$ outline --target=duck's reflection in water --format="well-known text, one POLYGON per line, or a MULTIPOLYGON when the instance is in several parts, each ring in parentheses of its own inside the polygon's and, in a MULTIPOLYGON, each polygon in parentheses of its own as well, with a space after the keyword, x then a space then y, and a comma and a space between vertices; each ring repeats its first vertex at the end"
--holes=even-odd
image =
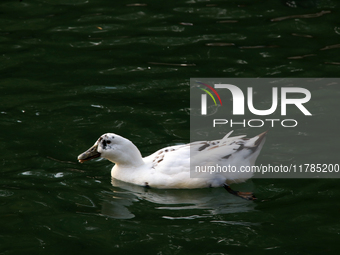
MULTIPOLYGON (((256 202, 244 200, 230 194, 223 188, 189 189, 155 189, 142 187, 112 179, 112 191, 106 191, 101 193, 102 206, 101 211, 101 215, 118 219, 130 219, 135 217, 132 206, 133 204, 139 201, 144 200, 155 204, 154 210, 182 210, 203 209, 200 213, 204 213, 205 216, 210 215, 234 213, 245 212, 253 210, 256 204, 256 202)), ((249 181, 246 183, 237 185, 237 188, 251 190, 253 189, 253 183, 249 181)))

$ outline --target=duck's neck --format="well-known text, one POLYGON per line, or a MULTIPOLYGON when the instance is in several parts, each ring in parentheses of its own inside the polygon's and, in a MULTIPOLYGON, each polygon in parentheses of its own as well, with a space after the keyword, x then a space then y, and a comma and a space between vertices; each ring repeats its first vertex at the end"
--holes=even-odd
POLYGON ((135 168, 144 165, 144 162, 141 154, 137 147, 131 142, 132 141, 126 140, 128 141, 124 146, 124 150, 119 150, 119 154, 114 158, 107 158, 111 161, 115 163, 118 167, 123 168, 135 168))

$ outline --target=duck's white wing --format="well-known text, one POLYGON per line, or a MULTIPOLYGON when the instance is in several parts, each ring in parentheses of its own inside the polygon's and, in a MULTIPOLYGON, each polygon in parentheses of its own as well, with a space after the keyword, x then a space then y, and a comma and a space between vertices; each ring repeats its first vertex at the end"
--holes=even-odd
POLYGON ((261 144, 262 139, 260 135, 253 138, 249 139, 244 136, 230 137, 232 138, 227 137, 229 134, 222 139, 218 141, 206 142, 199 147, 192 148, 191 157, 192 163, 201 165, 202 166, 207 165, 218 164, 222 166, 225 165, 233 165, 237 166, 254 164, 255 160, 257 157, 262 147, 258 146, 261 144), (261 141, 257 142, 260 138, 261 138, 261 141))
POLYGON ((167 147, 159 150, 144 159, 147 164, 151 163, 153 168, 156 168, 165 158, 168 160, 173 157, 179 157, 180 160, 187 159, 190 157, 192 158, 199 154, 201 156, 213 148, 216 148, 223 144, 230 144, 234 141, 245 136, 241 136, 229 138, 230 134, 234 131, 230 131, 227 135, 220 140, 206 141, 200 141, 182 145, 172 146, 167 147))
MULTIPOLYGON (((179 182, 183 179, 183 182, 194 184, 194 179, 189 177, 188 173, 190 170, 190 164, 200 166, 206 166, 219 164, 221 166, 227 166, 229 165, 237 167, 253 165, 261 149, 264 142, 263 140, 265 133, 250 139, 245 138, 242 136, 228 138, 230 133, 220 140, 200 142, 195 142, 190 144, 167 147, 156 152, 145 159, 146 162, 160 178, 170 178, 169 182, 179 182)), ((222 173, 224 180, 242 180, 250 178, 253 174, 227 173, 222 173)))
POLYGON ((188 168, 190 163, 190 144, 183 144, 185 145, 170 146, 157 151, 148 157, 144 158, 145 163, 149 165, 153 169, 170 174, 183 171, 184 168, 188 168))

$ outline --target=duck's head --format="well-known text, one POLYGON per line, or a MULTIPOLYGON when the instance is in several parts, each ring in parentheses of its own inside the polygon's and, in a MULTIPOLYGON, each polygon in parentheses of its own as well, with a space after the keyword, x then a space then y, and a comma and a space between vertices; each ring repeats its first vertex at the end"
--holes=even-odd
POLYGON ((110 133, 106 133, 99 138, 92 147, 78 156, 78 162, 82 163, 89 160, 100 157, 105 158, 117 164, 127 165, 138 163, 139 164, 142 158, 140 153, 136 146, 129 140, 123 137, 116 134, 110 133))

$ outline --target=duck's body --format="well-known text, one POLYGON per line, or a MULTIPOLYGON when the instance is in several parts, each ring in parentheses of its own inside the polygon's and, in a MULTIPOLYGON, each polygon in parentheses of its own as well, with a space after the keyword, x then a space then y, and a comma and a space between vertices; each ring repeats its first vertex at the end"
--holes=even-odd
POLYGON ((80 155, 77 159, 81 162, 100 156, 105 158, 115 163, 111 171, 112 178, 142 186, 146 186, 154 188, 171 189, 186 189, 210 187, 221 187, 227 183, 242 182, 252 177, 253 173, 240 171, 241 166, 250 166, 254 165, 256 159, 264 143, 266 132, 249 139, 243 136, 233 137, 229 137, 231 131, 223 139, 214 141, 196 142, 188 144, 167 147, 157 151, 149 156, 142 158, 141 154, 137 147, 129 140, 118 135, 110 133, 102 135, 97 141, 92 148, 80 155), (233 165, 235 171, 214 172, 216 173, 207 172, 207 166, 221 166, 221 169, 225 166, 224 170, 233 165), (199 170, 196 166, 201 167, 202 172, 198 171, 199 170), (190 174, 190 162, 192 167, 190 174))

